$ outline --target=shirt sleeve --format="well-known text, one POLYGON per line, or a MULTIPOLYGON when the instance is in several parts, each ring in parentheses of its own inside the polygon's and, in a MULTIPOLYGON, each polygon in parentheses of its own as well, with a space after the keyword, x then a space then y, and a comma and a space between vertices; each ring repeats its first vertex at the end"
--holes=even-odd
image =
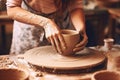
POLYGON ((77 8, 83 8, 83 0, 71 0, 70 4, 68 6, 68 10, 71 11, 77 8))
POLYGON ((7 0, 6 4, 7 8, 17 6, 21 6, 22 0, 7 0))

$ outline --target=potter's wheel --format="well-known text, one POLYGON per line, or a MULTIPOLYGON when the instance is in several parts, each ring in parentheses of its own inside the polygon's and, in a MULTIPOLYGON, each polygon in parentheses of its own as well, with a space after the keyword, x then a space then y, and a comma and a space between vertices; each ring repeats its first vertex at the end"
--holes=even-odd
POLYGON ((106 67, 106 58, 103 54, 89 48, 85 48, 84 50, 79 52, 74 55, 69 57, 63 56, 59 55, 61 54, 56 53, 56 52, 53 47, 49 46, 43 46, 45 47, 40 47, 32 49, 28 51, 24 54, 25 60, 27 60, 30 64, 34 65, 37 69, 39 69, 43 71, 54 73, 78 73, 91 72, 102 69, 106 67))

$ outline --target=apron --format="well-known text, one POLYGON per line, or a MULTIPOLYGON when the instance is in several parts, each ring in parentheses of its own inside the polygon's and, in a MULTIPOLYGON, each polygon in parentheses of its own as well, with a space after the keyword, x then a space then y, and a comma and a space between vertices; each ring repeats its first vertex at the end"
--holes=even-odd
MULTIPOLYGON (((50 45, 50 43, 48 43, 44 36, 45 35, 44 30, 42 27, 36 27, 33 25, 31 25, 23 23, 16 21, 14 21, 13 37, 10 51, 10 54, 24 54, 27 50, 37 47, 41 46, 50 45)), ((22 7, 23 8, 35 14, 50 18, 50 19, 54 19, 54 20, 58 26, 60 26, 61 29, 66 29, 71 28, 72 30, 71 23, 68 16, 69 16, 69 14, 67 10, 65 11, 63 16, 61 17, 56 16, 56 12, 48 14, 46 14, 39 12, 35 11, 32 7, 29 6, 25 0, 23 0, 22 7)))

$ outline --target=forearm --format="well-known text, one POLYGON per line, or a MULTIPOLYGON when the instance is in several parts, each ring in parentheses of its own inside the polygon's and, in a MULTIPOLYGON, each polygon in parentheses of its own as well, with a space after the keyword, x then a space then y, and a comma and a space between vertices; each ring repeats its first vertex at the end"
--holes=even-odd
POLYGON ((75 10, 71 12, 71 20, 73 24, 73 25, 77 31, 81 31, 85 30, 85 19, 84 15, 83 10, 78 8, 79 9, 75 9, 75 10))
POLYGON ((19 7, 11 7, 13 8, 8 8, 7 11, 8 16, 13 19, 21 22, 33 25, 38 26, 43 26, 50 20, 48 18, 38 15, 34 14, 23 9, 19 7))
POLYGON ((84 14, 82 9, 79 8, 71 12, 71 18, 73 25, 78 32, 80 33, 80 38, 81 40, 80 41, 75 47, 73 51, 76 52, 83 50, 86 45, 88 41, 88 38, 86 33, 85 24, 85 19, 84 14))

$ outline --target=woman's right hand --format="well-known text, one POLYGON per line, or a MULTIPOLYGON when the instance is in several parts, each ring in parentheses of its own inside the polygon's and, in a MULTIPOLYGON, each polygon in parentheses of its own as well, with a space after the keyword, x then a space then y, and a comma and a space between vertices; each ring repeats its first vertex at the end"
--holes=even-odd
POLYGON ((58 27, 54 21, 55 20, 48 20, 45 26, 44 25, 45 35, 46 39, 52 44, 58 53, 62 54, 62 48, 65 48, 66 50, 66 47, 64 39, 62 35, 61 34, 60 28, 58 27))

